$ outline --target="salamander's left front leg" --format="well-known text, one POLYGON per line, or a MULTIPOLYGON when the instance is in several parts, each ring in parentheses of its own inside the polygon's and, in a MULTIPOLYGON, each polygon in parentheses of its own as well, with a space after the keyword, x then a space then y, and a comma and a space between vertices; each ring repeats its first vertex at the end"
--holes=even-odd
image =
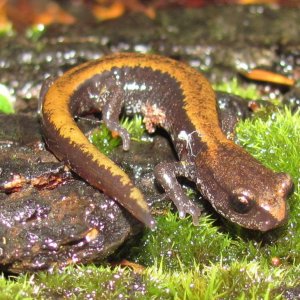
POLYGON ((174 162, 172 163, 162 163, 158 164, 155 168, 155 176, 164 189, 167 195, 173 202, 177 208, 179 213, 180 218, 184 218, 186 214, 190 214, 192 217, 194 225, 199 225, 199 218, 201 214, 200 208, 194 203, 188 197, 184 192, 181 186, 178 182, 177 177, 181 177, 180 176, 192 179, 192 166, 187 163, 183 162, 174 162))

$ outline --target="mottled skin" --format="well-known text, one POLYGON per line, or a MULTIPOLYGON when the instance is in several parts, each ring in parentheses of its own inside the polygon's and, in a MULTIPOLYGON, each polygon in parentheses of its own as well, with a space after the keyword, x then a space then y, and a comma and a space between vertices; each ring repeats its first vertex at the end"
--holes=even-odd
POLYGON ((160 163, 155 169, 156 177, 178 209, 181 217, 187 213, 192 215, 194 223, 197 224, 200 213, 198 206, 187 198, 177 180, 178 176, 184 176, 195 182, 197 187, 219 213, 228 219, 246 228, 264 231, 277 227, 285 221, 287 214, 286 199, 293 186, 290 176, 283 173, 275 173, 262 165, 241 148, 226 138, 220 128, 214 93, 209 83, 199 72, 184 64, 161 56, 124 53, 108 56, 103 59, 88 62, 72 69, 67 72, 41 93, 42 111, 42 125, 46 141, 51 151, 74 171, 91 184, 119 202, 138 219, 153 229, 155 223, 142 194, 132 183, 127 175, 109 159, 92 145, 76 125, 74 117, 84 113, 102 111, 103 120, 109 128, 119 133, 122 138, 125 151, 129 149, 129 134, 119 126, 119 118, 122 108, 129 114, 140 113, 147 114, 152 110, 158 112, 161 117, 158 125, 163 127, 169 132, 180 160, 174 163, 160 163))

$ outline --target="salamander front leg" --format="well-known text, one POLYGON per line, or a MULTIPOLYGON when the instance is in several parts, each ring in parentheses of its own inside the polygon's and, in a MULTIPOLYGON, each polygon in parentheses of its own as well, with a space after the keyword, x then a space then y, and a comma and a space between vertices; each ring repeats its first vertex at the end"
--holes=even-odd
POLYGON ((184 218, 187 213, 191 215, 195 225, 199 225, 199 218, 201 214, 200 208, 194 203, 188 197, 184 192, 181 186, 178 182, 177 177, 183 176, 187 178, 192 179, 191 172, 191 166, 184 162, 175 162, 173 163, 162 163, 158 164, 155 168, 155 176, 164 189, 167 195, 173 202, 177 208, 179 213, 180 218, 184 218))
POLYGON ((129 151, 130 143, 130 135, 127 130, 120 125, 119 119, 122 108, 123 100, 123 95, 122 90, 118 89, 110 100, 106 102, 102 109, 102 117, 105 124, 110 130, 115 132, 121 137, 123 145, 123 150, 127 151, 128 149, 129 151))

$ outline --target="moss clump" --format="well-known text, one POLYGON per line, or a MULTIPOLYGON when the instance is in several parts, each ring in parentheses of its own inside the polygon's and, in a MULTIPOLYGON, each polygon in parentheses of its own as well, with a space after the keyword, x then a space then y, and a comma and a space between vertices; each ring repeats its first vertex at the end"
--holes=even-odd
MULTIPOLYGON (((8 300, 13 299, 66 299, 140 299, 185 299, 189 300, 208 299, 282 299, 280 292, 275 290, 279 286, 288 284, 297 285, 297 278, 292 279, 289 271, 282 268, 274 268, 270 271, 268 267, 263 266, 258 262, 249 262, 245 260, 237 261, 229 265, 221 261, 215 264, 200 265, 195 263, 190 270, 164 271, 163 261, 148 268, 142 273, 135 273, 128 269, 113 268, 101 266, 97 267, 93 265, 85 266, 69 267, 62 271, 55 270, 50 273, 41 272, 30 276, 23 275, 15 279, 7 280, 3 278, 0 281, 1 294, 0 299, 8 300)), ((296 267, 299 275, 300 268, 296 267)))
POLYGON ((256 86, 254 84, 250 84, 245 87, 240 84, 237 79, 238 78, 234 78, 230 81, 228 81, 216 84, 213 85, 214 89, 221 92, 224 92, 237 95, 243 98, 255 100, 261 97, 258 91, 256 86))
POLYGON ((12 104, 13 100, 9 92, 7 87, 1 84, 0 85, 0 113, 10 114, 15 112, 12 104))
POLYGON ((293 263, 300 264, 300 194, 299 194, 300 180, 300 110, 293 115, 287 108, 283 111, 272 114, 266 121, 260 119, 250 120, 246 120, 238 125, 237 131, 240 144, 255 157, 261 161, 267 166, 278 172, 288 172, 292 177, 294 182, 295 188, 293 195, 289 200, 289 204, 290 208, 288 224, 285 229, 279 237, 275 244, 270 245, 268 249, 270 253, 276 252, 283 260, 286 263, 293 263))
POLYGON ((275 112, 265 120, 258 118, 253 120, 249 119, 239 123, 236 129, 239 144, 241 145, 255 157, 269 167, 279 172, 287 172, 295 179, 299 179, 300 154, 300 111, 294 114, 292 114, 287 108, 282 111, 275 112))
POLYGON ((101 124, 98 129, 94 130, 92 134, 89 139, 101 152, 107 155, 114 149, 119 146, 121 142, 121 138, 119 136, 115 137, 113 136, 111 132, 105 125, 106 124, 101 124))
POLYGON ((16 34, 13 28, 13 24, 7 20, 4 21, 6 22, 1 22, 0 27, 0 35, 1 39, 3 37, 10 37, 15 35, 16 34))
POLYGON ((46 30, 46 28, 44 24, 37 24, 32 26, 27 29, 25 34, 28 39, 29 39, 33 42, 37 42, 44 34, 46 30))
MULTIPOLYGON (((121 138, 113 133, 107 128, 105 124, 102 123, 99 128, 94 131, 90 137, 90 141, 103 153, 107 155, 114 149, 121 144, 121 138)), ((133 118, 122 118, 120 123, 122 127, 128 131, 130 135, 132 140, 138 141, 142 141, 142 138, 145 133, 145 128, 142 117, 136 114, 133 118)))

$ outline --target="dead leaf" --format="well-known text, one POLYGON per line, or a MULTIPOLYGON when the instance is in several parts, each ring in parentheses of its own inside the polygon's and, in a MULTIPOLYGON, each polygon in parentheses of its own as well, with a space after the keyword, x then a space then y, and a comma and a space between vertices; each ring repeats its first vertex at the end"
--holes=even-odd
POLYGON ((145 267, 139 264, 129 261, 125 259, 122 260, 122 261, 117 264, 114 265, 119 265, 123 267, 128 267, 132 269, 133 271, 134 272, 138 274, 142 274, 144 272, 145 268, 145 267))
POLYGON ((52 1, 23 0, 16 0, 14 1, 8 1, 6 7, 7 16, 9 20, 11 20, 15 28, 19 31, 23 31, 29 26, 40 24, 48 25, 54 23, 69 24, 73 24, 76 20, 74 17, 65 11, 56 3, 52 1))
POLYGON ((289 78, 283 75, 266 70, 260 69, 255 69, 246 73, 242 73, 242 75, 249 79, 259 81, 263 81, 267 82, 272 83, 283 85, 291 86, 295 84, 295 80, 289 78))
POLYGON ((124 5, 119 1, 114 1, 114 2, 107 5, 103 3, 101 4, 97 4, 93 5, 92 10, 92 12, 96 18, 102 21, 118 18, 124 14, 126 9, 124 5))
POLYGON ((11 23, 8 18, 7 15, 7 1, 5 0, 0 0, 0 31, 4 31, 9 28, 11 27, 11 23))
POLYGON ((112 19, 117 18, 123 15, 126 11, 139 12, 145 14, 148 18, 154 19, 156 15, 155 9, 150 6, 146 6, 138 0, 98 0, 97 3, 92 6, 92 12, 97 19, 104 20, 112 19))

